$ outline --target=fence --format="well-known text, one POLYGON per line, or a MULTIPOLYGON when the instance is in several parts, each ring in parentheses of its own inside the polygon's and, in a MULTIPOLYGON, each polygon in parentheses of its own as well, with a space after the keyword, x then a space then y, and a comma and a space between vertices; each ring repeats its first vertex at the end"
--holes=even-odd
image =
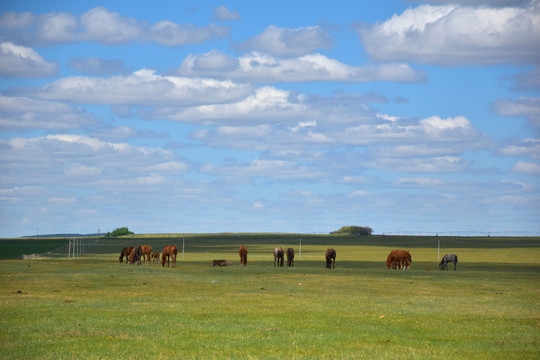
POLYGON ((68 247, 68 258, 77 258, 89 251, 99 240, 99 238, 74 238, 69 240, 68 247))

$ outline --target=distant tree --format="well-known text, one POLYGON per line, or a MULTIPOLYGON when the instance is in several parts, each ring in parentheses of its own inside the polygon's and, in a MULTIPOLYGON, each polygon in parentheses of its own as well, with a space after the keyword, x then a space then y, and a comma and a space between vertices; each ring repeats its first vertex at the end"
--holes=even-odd
POLYGON ((365 226, 344 226, 339 229, 339 230, 331 232, 331 234, 348 234, 356 236, 367 236, 371 235, 373 231, 371 227, 365 226))
POLYGON ((133 235, 134 233, 129 230, 128 227, 122 227, 116 229, 111 232, 109 232, 104 236, 107 237, 113 237, 127 235, 133 235))

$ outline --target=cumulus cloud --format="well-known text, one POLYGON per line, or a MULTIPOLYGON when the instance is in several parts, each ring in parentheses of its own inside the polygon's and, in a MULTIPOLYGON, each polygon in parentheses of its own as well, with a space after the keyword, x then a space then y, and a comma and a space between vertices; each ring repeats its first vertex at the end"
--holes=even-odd
POLYGON ((150 179, 165 179, 169 176, 181 174, 189 170, 189 166, 178 158, 173 152, 157 148, 133 146, 126 143, 102 141, 96 138, 79 135, 58 134, 31 138, 15 138, 0 141, 2 148, 2 158, 0 165, 4 185, 14 182, 26 185, 39 184, 44 186, 51 184, 70 186, 75 183, 81 186, 99 187, 110 188, 120 180, 127 181, 133 186, 138 184, 141 186, 150 179))
POLYGON ((38 88, 13 90, 13 92, 24 93, 40 99, 65 101, 88 104, 126 105, 141 106, 194 105, 208 103, 217 103, 237 100, 245 96, 251 89, 249 85, 203 78, 185 78, 173 76, 163 76, 156 74, 154 70, 142 69, 128 75, 121 75, 104 78, 97 78, 80 76, 76 77, 66 77, 38 88))
POLYGON ((221 38, 229 35, 229 28, 212 24, 202 27, 197 27, 191 24, 181 25, 168 20, 164 20, 157 23, 150 28, 148 36, 150 39, 167 46, 178 46, 182 45, 202 43, 214 38, 221 38))
POLYGON ((390 63, 355 66, 344 64, 339 61, 317 53, 308 54, 297 57, 290 57, 282 58, 256 51, 248 53, 236 58, 216 50, 203 54, 191 54, 186 57, 181 66, 173 73, 183 76, 209 76, 243 81, 271 83, 286 82, 335 81, 350 82, 392 81, 401 82, 420 82, 425 80, 425 74, 415 70, 405 63, 390 63))
POLYGON ((219 21, 235 21, 240 19, 240 16, 237 10, 233 11, 229 10, 226 6, 219 6, 213 10, 214 14, 214 20, 219 21))
POLYGON ((51 101, 37 100, 25 97, 11 97, 0 95, 0 128, 4 130, 17 130, 40 129, 61 130, 74 129, 97 124, 98 122, 95 118, 82 109, 74 106, 59 102, 51 101))
POLYGON ((516 142, 512 144, 508 144, 500 148, 497 153, 504 156, 521 157, 527 157, 535 159, 540 159, 540 139, 527 138, 516 142))
POLYGON ((22 44, 29 45, 45 45, 83 41, 97 42, 106 45, 116 45, 134 42, 141 42, 154 41, 167 46, 177 46, 204 42, 214 38, 220 38, 229 35, 229 28, 212 24, 205 26, 198 27, 191 24, 178 24, 168 20, 162 20, 151 25, 133 18, 124 16, 103 7, 96 7, 78 16, 68 13, 59 13, 53 12, 40 15, 35 15, 29 12, 20 13, 14 12, 5 12, 0 18, 0 35, 22 44))
POLYGON ((540 97, 526 97, 522 96, 517 99, 500 99, 494 102, 492 106, 496 113, 507 116, 511 116, 524 117, 528 119, 532 126, 536 128, 540 128, 540 97))
POLYGON ((316 167, 311 167, 307 165, 300 165, 295 162, 276 160, 261 160, 257 159, 247 163, 228 164, 220 167, 209 164, 204 165, 200 170, 207 173, 223 175, 228 177, 241 178, 253 178, 262 177, 274 179, 313 179, 322 176, 322 172, 317 170, 316 167))
POLYGON ((402 14, 396 14, 386 21, 370 26, 360 25, 357 30, 367 52, 376 59, 386 61, 412 61, 431 64, 440 64, 448 66, 473 64, 473 65, 517 63, 524 64, 539 64, 540 54, 537 50, 537 45, 540 41, 540 3, 534 0, 527 8, 511 7, 496 8, 449 5, 434 6, 423 5, 405 10, 402 14))
POLYGON ((513 172, 521 173, 534 176, 540 176, 540 164, 531 162, 520 161, 514 165, 511 170, 513 172))
POLYGON ((54 76, 58 70, 58 64, 54 62, 49 62, 43 59, 37 52, 30 48, 18 45, 11 42, 4 42, 0 44, 0 76, 9 77, 34 78, 54 76))
POLYGON ((260 34, 245 41, 245 42, 239 46, 243 49, 258 50, 274 55, 283 57, 294 56, 299 56, 307 54, 317 50, 327 49, 333 46, 333 41, 328 33, 318 26, 310 26, 299 28, 280 28, 273 25, 270 25, 260 34))

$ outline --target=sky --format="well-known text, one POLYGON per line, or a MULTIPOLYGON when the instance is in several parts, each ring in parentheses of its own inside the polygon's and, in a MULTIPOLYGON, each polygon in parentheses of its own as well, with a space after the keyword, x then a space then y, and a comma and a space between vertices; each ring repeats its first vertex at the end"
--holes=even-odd
POLYGON ((136 233, 280 232, 291 233, 328 233, 347 225, 370 226, 376 234, 461 234, 540 235, 540 0, 327 1, 103 1, 7 0, 0 3, 0 237, 61 233, 101 233, 125 226, 136 233))

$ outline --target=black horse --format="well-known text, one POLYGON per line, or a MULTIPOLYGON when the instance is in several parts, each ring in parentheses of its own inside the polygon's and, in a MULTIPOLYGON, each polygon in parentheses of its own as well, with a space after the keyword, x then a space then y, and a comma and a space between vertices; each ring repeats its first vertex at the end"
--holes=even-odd
POLYGON ((328 248, 325 255, 326 259, 326 268, 331 270, 332 266, 335 270, 335 266, 336 252, 333 248, 328 248))
POLYGON ((442 259, 439 265, 441 271, 442 270, 448 270, 448 263, 451 262, 454 264, 454 270, 456 270, 456 266, 458 261, 458 259, 457 255, 453 254, 446 254, 442 259))

